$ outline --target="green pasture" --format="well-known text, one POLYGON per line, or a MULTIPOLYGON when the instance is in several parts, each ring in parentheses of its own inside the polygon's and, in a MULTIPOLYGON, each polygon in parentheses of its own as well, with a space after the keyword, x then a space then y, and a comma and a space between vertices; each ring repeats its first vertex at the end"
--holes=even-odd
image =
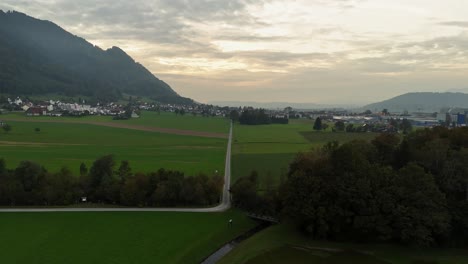
POLYGON ((15 122, 8 122, 14 129, 8 133, 0 132, 0 157, 5 159, 9 168, 15 168, 22 160, 31 160, 44 166, 50 171, 57 171, 63 166, 70 168, 73 172, 78 173, 81 162, 85 163, 89 168, 94 160, 103 155, 113 154, 118 163, 121 160, 128 160, 134 172, 140 171, 144 172, 155 171, 161 168, 183 171, 188 174, 195 174, 201 172, 211 175, 216 169, 223 174, 227 140, 223 139, 195 137, 150 132, 82 124, 15 122), (40 128, 40 132, 35 132, 35 128, 40 128))
POLYGON ((232 169, 233 183, 238 178, 249 174, 252 170, 256 170, 259 174, 262 185, 267 181, 278 183, 281 176, 287 172, 290 163, 294 158, 298 152, 305 151, 323 146, 326 142, 335 141, 342 143, 354 140, 372 140, 377 135, 374 133, 357 133, 331 132, 331 130, 317 132, 312 129, 313 125, 313 120, 302 120, 290 120, 290 124, 285 125, 281 124, 251 126, 236 124, 234 128, 233 147, 232 160, 233 164, 232 169), (268 177, 272 178, 267 180, 268 177))
POLYGON ((194 116, 191 114, 185 114, 184 116, 178 115, 174 113, 164 112, 159 113, 150 111, 142 111, 141 117, 127 120, 113 120, 111 116, 96 116, 74 117, 53 117, 43 116, 31 117, 27 116, 22 112, 18 112, 0 115, 0 120, 5 119, 30 120, 53 121, 78 122, 105 122, 122 123, 128 125, 136 125, 152 127, 169 128, 187 130, 200 131, 207 132, 228 133, 229 127, 229 120, 221 117, 210 117, 194 116))
POLYGON ((222 245, 253 227, 254 223, 243 214, 237 211, 231 211, 223 213, 182 213, 160 212, 98 212, 62 213, 0 213, 0 252, 2 263, 31 264, 88 263, 92 264, 109 263, 117 264, 146 263, 181 263, 185 264, 198 263, 222 245), (234 224, 231 228, 228 224, 228 219, 234 219, 234 224))
POLYGON ((243 242, 221 260, 220 264, 247 264, 260 263, 278 264, 287 262, 293 264, 299 263, 322 264, 346 264, 350 263, 369 264, 455 264, 468 263, 468 249, 425 249, 382 244, 361 244, 339 243, 320 241, 315 241, 303 235, 290 225, 286 224, 282 224, 270 227, 264 230, 243 242))

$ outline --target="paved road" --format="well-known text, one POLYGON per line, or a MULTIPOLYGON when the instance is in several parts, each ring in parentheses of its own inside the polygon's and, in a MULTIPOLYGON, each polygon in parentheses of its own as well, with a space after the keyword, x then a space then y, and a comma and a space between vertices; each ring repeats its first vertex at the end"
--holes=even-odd
POLYGON ((29 208, 8 208, 0 209, 0 213, 15 212, 206 212, 222 212, 228 210, 231 206, 231 199, 229 190, 230 188, 231 166, 231 156, 232 134, 232 124, 231 122, 229 135, 226 155, 225 170, 225 174, 223 192, 222 196, 221 203, 215 207, 205 208, 29 208))

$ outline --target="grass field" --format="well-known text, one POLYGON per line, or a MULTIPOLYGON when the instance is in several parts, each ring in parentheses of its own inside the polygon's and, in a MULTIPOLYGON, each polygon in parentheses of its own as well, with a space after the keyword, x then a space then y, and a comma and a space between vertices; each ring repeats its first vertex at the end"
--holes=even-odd
MULTIPOLYGON (((223 174, 224 166, 224 160, 227 140, 222 139, 175 135, 126 129, 105 127, 83 124, 45 123, 17 122, 8 122, 14 129, 8 133, 0 132, 0 158, 4 158, 7 162, 8 167, 15 168, 21 160, 31 160, 39 163, 51 171, 56 171, 63 166, 68 166, 76 174, 79 170, 79 166, 83 161, 89 168, 97 157, 109 154, 114 154, 117 161, 124 160, 129 160, 134 172, 141 171, 145 172, 158 170, 160 168, 178 170, 191 174, 202 172, 211 174, 216 170, 223 174), (34 132, 35 127, 40 127, 40 132, 34 132)), ((221 127, 227 122, 222 120, 221 127)))
POLYGON ((468 250, 458 249, 437 250, 435 249, 421 249, 389 245, 376 245, 354 244, 336 243, 330 242, 314 241, 302 235, 290 225, 284 224, 270 227, 255 235, 242 243, 221 260, 220 264, 246 264, 261 263, 277 264, 286 262, 293 264, 299 263, 322 264, 346 264, 350 263, 369 264, 457 264, 468 263, 468 250))
POLYGON ((203 213, 133 212, 68 213, 14 213, 0 214, 0 254, 2 263, 30 264, 39 263, 46 263, 50 264, 59 263, 111 263, 115 264, 146 263, 198 263, 226 242, 253 227, 254 223, 237 210, 228 212, 207 214, 203 213), (234 219, 234 224, 231 228, 227 224, 229 219, 234 219))
POLYGON ((140 118, 127 120, 113 120, 111 116, 97 116, 75 117, 49 117, 45 116, 33 117, 29 117, 21 112, 0 115, 0 120, 5 119, 32 120, 38 120, 45 121, 49 120, 53 121, 80 122, 87 121, 96 122, 105 122, 122 123, 132 125, 140 125, 164 128, 168 128, 199 131, 210 132, 227 133, 229 128, 229 122, 227 119, 219 117, 209 117, 195 116, 188 114, 181 116, 174 113, 164 112, 159 113, 148 111, 143 111, 140 118))
POLYGON ((305 151, 321 146, 330 141, 338 141, 342 143, 357 139, 364 140, 370 140, 377 135, 374 133, 334 133, 330 131, 318 132, 312 130, 313 120, 290 120, 290 124, 284 125, 275 124, 271 125, 249 126, 236 124, 234 128, 234 140, 232 161, 233 163, 233 183, 237 178, 248 175, 253 170, 259 172, 261 183, 265 183, 270 176, 273 183, 278 183, 281 175, 286 173, 290 163, 298 152, 305 151))

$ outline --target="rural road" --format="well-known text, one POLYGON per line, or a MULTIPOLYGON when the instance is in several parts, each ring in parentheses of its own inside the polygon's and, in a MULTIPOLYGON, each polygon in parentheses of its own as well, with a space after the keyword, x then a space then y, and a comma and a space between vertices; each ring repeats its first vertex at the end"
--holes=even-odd
POLYGON ((228 140, 225 164, 225 171, 223 191, 220 204, 214 207, 204 208, 131 208, 127 207, 107 208, 1 208, 0 213, 15 213, 26 212, 24 213, 35 212, 39 213, 46 212, 202 212, 200 213, 222 212, 228 210, 231 206, 231 199, 229 189, 230 189, 231 167, 231 156, 232 134, 232 122, 231 122, 228 140))

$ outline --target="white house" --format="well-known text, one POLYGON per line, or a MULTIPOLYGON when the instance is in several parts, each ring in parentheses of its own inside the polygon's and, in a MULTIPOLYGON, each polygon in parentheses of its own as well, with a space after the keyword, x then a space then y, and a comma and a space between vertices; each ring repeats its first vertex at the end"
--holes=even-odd
POLYGON ((21 99, 18 97, 14 102, 14 104, 19 105, 21 105, 23 103, 21 99))

